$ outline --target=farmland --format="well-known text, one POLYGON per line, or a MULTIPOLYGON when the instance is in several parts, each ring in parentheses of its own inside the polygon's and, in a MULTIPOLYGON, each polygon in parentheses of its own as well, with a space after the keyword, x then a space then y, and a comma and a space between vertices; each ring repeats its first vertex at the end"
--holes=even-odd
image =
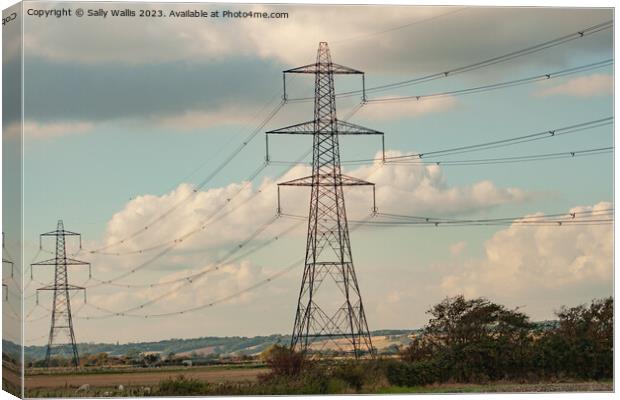
MULTIPOLYGON (((68 374, 66 372, 31 375, 26 377, 27 395, 31 397, 116 396, 140 396, 157 395, 162 381, 176 382, 181 375, 189 382, 199 383, 192 395, 207 394, 251 394, 262 386, 258 382, 258 375, 270 372, 266 367, 256 366, 246 368, 211 366, 209 367, 163 368, 117 372, 103 372, 68 374)), ((511 393, 522 392, 608 392, 613 391, 613 381, 568 381, 533 382, 529 383, 504 381, 485 384, 438 384, 406 387, 383 384, 365 388, 362 393, 391 394, 416 393, 468 393, 501 392, 511 393)), ((328 393, 357 393, 350 388, 331 385, 328 389, 328 393)))
MULTIPOLYGON (((42 364, 43 360, 27 361, 26 366, 26 396, 31 397, 179 396, 339 394, 439 393, 491 392, 613 391, 612 332, 613 298, 595 299, 590 304, 560 309, 557 321, 530 323, 527 315, 482 298, 468 300, 461 296, 444 299, 429 311, 433 317, 422 331, 377 331, 372 338, 377 350, 376 358, 364 352, 357 357, 319 342, 315 343, 322 351, 310 347, 306 353, 297 351, 279 339, 269 344, 275 337, 251 338, 206 338, 122 346, 123 354, 112 347, 110 352, 83 354, 77 371, 66 358, 53 358, 49 367, 42 364)), ((17 381, 17 375, 5 374, 5 382, 17 381)), ((102 349, 104 345, 89 345, 94 349, 102 349)))
POLYGON ((210 383, 229 382, 254 382, 259 374, 267 371, 264 367, 242 368, 211 366, 209 367, 163 368, 143 369, 135 369, 119 371, 112 369, 107 371, 76 373, 70 373, 63 371, 59 373, 50 373, 28 374, 26 378, 26 387, 30 390, 34 390, 58 388, 67 388, 76 389, 84 385, 94 388, 112 388, 121 385, 125 387, 148 387, 156 385, 163 379, 182 375, 186 377, 210 383))

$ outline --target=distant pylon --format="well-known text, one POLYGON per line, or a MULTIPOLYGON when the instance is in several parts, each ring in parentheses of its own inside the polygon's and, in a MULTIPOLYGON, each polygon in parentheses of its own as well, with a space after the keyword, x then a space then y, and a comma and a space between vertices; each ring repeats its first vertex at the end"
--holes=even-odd
POLYGON ((45 359, 45 365, 49 367, 51 358, 55 355, 60 355, 68 352, 72 358, 72 362, 75 368, 79 368, 79 359, 72 319, 69 290, 84 290, 86 288, 69 284, 67 265, 88 265, 90 278, 90 263, 77 260, 67 257, 65 236, 79 236, 81 246, 81 234, 64 230, 63 221, 59 220, 57 226, 57 230, 45 233, 40 235, 40 245, 42 249, 42 237, 47 236, 56 236, 55 258, 35 263, 30 266, 55 266, 54 284, 41 287, 37 289, 37 303, 38 301, 38 290, 53 291, 53 302, 51 320, 51 325, 45 359))
MULTIPOLYGON (((307 134, 313 137, 312 175, 278 184, 278 194, 280 186, 307 186, 311 188, 311 193, 305 262, 291 342, 291 349, 305 352, 329 348, 354 354, 356 358, 365 353, 374 354, 360 291, 353 263, 343 190, 343 186, 372 186, 374 199, 374 184, 341 173, 339 145, 339 135, 382 135, 384 133, 336 119, 336 97, 334 87, 334 74, 361 74, 363 79, 363 72, 333 63, 327 43, 321 42, 318 49, 316 63, 284 71, 285 77, 287 73, 315 74, 314 120, 267 132, 267 134, 307 134)), ((361 94, 365 102, 365 89, 361 94)), ((285 94, 286 100, 286 80, 284 80, 285 94)), ((377 209, 373 203, 373 213, 377 209)), ((278 195, 278 212, 280 204, 278 195)))
MULTIPOLYGON (((10 278, 13 279, 14 275, 14 262, 6 258, 5 259, 4 253, 6 249, 5 248, 5 241, 4 232, 2 232, 2 251, 3 249, 2 261, 3 267, 4 265, 5 264, 10 265, 11 269, 10 278)), ((3 275, 2 285, 3 291, 3 299, 8 302, 8 286, 5 282, 4 277, 3 275)))

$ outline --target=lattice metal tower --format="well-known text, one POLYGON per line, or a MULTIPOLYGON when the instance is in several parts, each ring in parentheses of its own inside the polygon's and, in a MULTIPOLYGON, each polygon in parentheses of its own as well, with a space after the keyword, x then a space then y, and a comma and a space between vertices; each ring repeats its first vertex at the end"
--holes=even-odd
MULTIPOLYGON (((2 249, 3 253, 2 258, 2 265, 4 266, 5 264, 10 265, 11 269, 10 278, 13 279, 14 277, 14 262, 5 257, 4 254, 6 250, 5 245, 5 241, 4 232, 2 232, 2 249)), ((3 291, 3 299, 8 302, 8 296, 9 292, 8 290, 8 286, 5 282, 4 277, 3 275, 2 285, 3 291)))
MULTIPOLYGON (((383 135, 383 133, 343 121, 338 120, 336 114, 336 96, 334 88, 334 74, 361 74, 363 79, 363 72, 333 63, 327 43, 321 42, 317 51, 316 63, 284 71, 284 95, 286 100, 286 73, 315 74, 314 120, 267 132, 267 134, 307 134, 313 137, 312 175, 277 184, 281 186, 309 186, 311 191, 305 263, 291 343, 291 349, 303 351, 320 351, 332 343, 339 351, 352 353, 357 357, 365 353, 374 354, 360 291, 353 263, 343 190, 343 186, 372 186, 374 195, 374 184, 341 173, 339 135, 383 135), (335 286, 330 290, 327 285, 335 286)), ((362 89, 363 97, 365 101, 365 90, 362 89)))
POLYGON ((81 246, 81 234, 64 230, 63 221, 59 220, 55 231, 48 232, 40 235, 40 247, 42 248, 42 238, 48 236, 56 236, 55 258, 35 263, 30 266, 55 266, 54 283, 37 289, 37 302, 38 300, 38 291, 53 291, 53 302, 50 329, 45 361, 46 366, 50 367, 50 360, 53 356, 66 354, 72 357, 72 362, 75 368, 79 368, 79 356, 76 343, 71 311, 70 297, 69 292, 75 290, 85 290, 84 287, 73 285, 69 283, 67 266, 88 265, 90 274, 90 263, 81 261, 67 257, 65 236, 79 236, 81 246))

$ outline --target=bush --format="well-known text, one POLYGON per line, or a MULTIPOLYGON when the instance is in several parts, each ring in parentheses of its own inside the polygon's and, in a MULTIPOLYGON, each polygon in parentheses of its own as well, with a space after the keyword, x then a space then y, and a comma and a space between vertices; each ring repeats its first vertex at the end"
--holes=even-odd
POLYGON ((170 378, 160 381, 157 391, 154 394, 158 396, 175 396, 202 395, 206 394, 209 389, 208 383, 190 378, 185 378, 182 374, 174 378, 170 378))
POLYGON ((438 382, 441 380, 440 371, 436 362, 432 361, 418 361, 409 363, 401 362, 392 362, 387 365, 386 370, 386 376, 390 384, 398 386, 417 386, 426 385, 438 382))
POLYGON ((305 358, 303 354, 299 352, 296 352, 286 347, 279 345, 274 345, 263 353, 262 357, 267 365, 272 370, 268 377, 292 377, 300 375, 301 372, 304 365, 305 358))
POLYGON ((350 387, 356 391, 360 391, 367 379, 366 379, 369 372, 367 365, 357 362, 348 362, 337 366, 333 369, 332 376, 346 383, 350 387))

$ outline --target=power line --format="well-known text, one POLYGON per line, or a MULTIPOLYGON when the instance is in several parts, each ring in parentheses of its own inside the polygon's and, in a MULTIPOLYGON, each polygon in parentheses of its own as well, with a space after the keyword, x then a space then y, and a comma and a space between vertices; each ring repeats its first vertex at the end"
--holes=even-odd
MULTIPOLYGON (((104 319, 115 317, 153 318, 185 314, 209 308, 229 300, 233 299, 267 284, 291 271, 303 262, 303 258, 292 263, 282 270, 254 284, 234 293, 214 300, 206 304, 193 307, 182 310, 172 312, 151 314, 146 314, 112 313, 108 315, 76 317, 76 318, 85 320, 104 319)), ((101 307, 96 307, 100 311, 105 309, 101 307)), ((92 304, 88 303, 88 306, 95 308, 92 304)))
POLYGON ((234 246, 232 250, 224 257, 220 258, 216 263, 201 270, 186 276, 169 280, 152 283, 137 284, 119 283, 109 283, 114 286, 129 288, 149 288, 158 287, 185 281, 192 283, 198 278, 206 274, 219 270, 224 263, 234 263, 242 259, 263 249, 277 241, 297 227, 300 224, 294 224, 267 240, 245 252, 234 257, 235 254, 246 248, 254 239, 277 219, 279 215, 268 221, 268 224, 262 226, 256 231, 243 241, 234 246))
MULTIPOLYGON (((88 288, 104 285, 107 285, 131 275, 145 268, 161 258, 171 251, 180 244, 183 243, 184 239, 179 239, 154 256, 128 271, 118 275, 116 277, 106 280, 93 279, 99 282, 86 287, 88 288)), ((236 209, 233 207, 213 221, 212 221, 218 213, 213 214, 208 220, 197 229, 187 234, 189 235, 205 229, 208 225, 221 219, 236 209)), ((254 192, 252 196, 241 203, 235 206, 238 207, 248 202, 260 192, 254 192)), ((219 211, 226 209, 222 208, 219 211)))
MULTIPOLYGON (((137 254, 141 254, 162 248, 162 247, 174 245, 182 242, 192 235, 199 232, 204 229, 204 225, 192 231, 174 239, 147 247, 128 251, 108 252, 98 251, 111 246, 106 246, 102 247, 98 250, 92 250, 88 252, 94 254, 120 256, 123 255, 137 254)), ((250 183, 268 166, 272 164, 270 160, 262 163, 256 170, 245 179, 246 184, 233 195, 228 198, 226 202, 229 202, 243 191, 244 188, 250 183)), ((344 119, 345 121, 349 119, 361 108, 362 104, 360 103, 350 111, 344 119)), ((292 166, 298 163, 310 153, 311 149, 310 149, 297 158, 298 162, 292 162, 292 166)), ((199 190, 195 189, 192 194, 175 205, 175 207, 180 205, 180 203, 185 201, 190 197, 195 195, 199 190)), ((287 169, 279 176, 282 176, 291 169, 287 169)), ((122 239, 119 243, 125 243, 127 239, 122 239)), ((222 210, 219 208, 216 213, 222 210)), ((39 251, 44 251, 46 250, 39 249, 39 251)))
MULTIPOLYGON (((97 249, 88 251, 89 253, 94 254, 119 256, 133 254, 140 254, 159 249, 166 246, 181 242, 193 234, 202 230, 204 228, 200 228, 172 240, 147 247, 129 251, 117 252, 103 252, 102 250, 118 244, 123 244, 132 237, 125 238, 109 245, 104 246, 97 249)), ((262 162, 258 169, 253 172, 245 181, 249 183, 253 181, 266 167, 272 164, 271 161, 262 162)), ((344 119, 345 121, 351 118, 363 105, 360 103, 350 111, 344 119)), ((182 200, 173 207, 177 207, 184 202, 198 193, 199 186, 189 196, 182 200)), ((311 149, 303 153, 298 159, 300 161, 310 153, 311 149)), ((228 202, 242 192, 243 188, 228 198, 228 202)), ((279 176, 282 176, 291 169, 288 169, 279 176)), ((291 162, 292 166, 300 162, 291 162)), ((39 249, 39 251, 44 251, 46 250, 39 249)))
MULTIPOLYGON (((166 248, 151 258, 145 261, 128 271, 106 280, 102 280, 94 278, 88 278, 98 282, 84 288, 91 288, 105 285, 116 286, 121 286, 120 284, 114 285, 115 282, 133 274, 147 267, 164 256, 171 251, 188 237, 204 229, 207 225, 218 221, 238 208, 249 202, 256 196, 263 191, 259 190, 252 194, 249 198, 238 204, 234 208, 230 209, 212 222, 210 218, 215 218, 220 211, 225 209, 221 208, 204 221, 204 223, 198 228, 193 231, 188 233, 182 237, 176 239, 166 248)), ((301 155, 298 159, 300 161, 308 155, 311 150, 310 148, 303 153, 301 155)), ((287 168, 280 175, 281 178, 283 176, 292 168, 287 168)), ((247 181, 244 186, 250 185, 251 181, 247 181)), ((230 203, 230 201, 234 196, 231 196, 226 203, 230 203)), ((235 196, 243 190, 243 186, 235 195, 235 196)), ((252 176, 256 177, 259 172, 255 172, 252 176)), ((26 298, 34 297, 34 295, 28 296, 26 298)), ((261 168, 267 165, 265 162, 261 168)), ((140 249, 137 253, 141 253, 140 249)), ((120 255, 120 253, 116 253, 116 255, 120 255)))
POLYGON ((391 160, 413 158, 417 158, 421 159, 430 155, 437 157, 446 155, 459 154, 481 150, 493 149, 528 142, 557 137, 563 135, 587 130, 609 125, 613 123, 614 116, 603 118, 563 127, 510 138, 480 143, 472 145, 468 145, 414 154, 398 156, 389 156, 385 158, 391 160))
POLYGON ((192 193, 181 200, 166 211, 138 230, 123 239, 117 241, 95 249, 88 250, 91 254, 98 253, 104 250, 124 243, 129 240, 138 236, 146 231, 155 224, 170 215, 175 210, 198 193, 200 189, 212 180, 216 176, 252 141, 286 104, 286 100, 282 100, 268 115, 244 140, 240 145, 235 148, 231 154, 226 158, 205 178, 193 189, 192 193))
MULTIPOLYGON (((608 223, 614 221, 608 216, 613 216, 613 208, 599 210, 592 210, 536 215, 530 215, 514 217, 506 217, 479 219, 461 219, 439 218, 427 216, 419 216, 377 212, 377 217, 382 217, 392 219, 390 220, 378 220, 374 219, 369 221, 365 220, 357 221, 351 221, 357 225, 386 226, 487 226, 510 225, 522 225, 529 226, 552 225, 556 226, 569 225, 577 225, 597 223, 608 223)), ((300 220, 306 220, 306 216, 291 214, 282 214, 283 217, 300 220)))
MULTIPOLYGON (((613 19, 572 33, 567 35, 544 42, 518 50, 463 66, 415 78, 377 86, 371 87, 365 89, 367 93, 379 92, 387 90, 410 86, 439 79, 450 77, 458 74, 472 71, 534 53, 594 34, 614 27, 613 19)), ((336 94, 337 97, 350 97, 361 94, 363 90, 353 90, 336 94)), ((312 101, 313 97, 305 97, 296 99, 289 99, 290 102, 312 101)))
MULTIPOLYGON (((168 246, 180 243, 197 233, 204 230, 207 225, 218 221, 221 217, 214 221, 210 221, 216 216, 222 212, 223 208, 218 208, 200 223, 196 225, 197 227, 182 235, 173 239, 147 247, 127 251, 111 252, 96 252, 90 251, 91 254, 110 255, 117 256, 135 254, 142 254, 168 246)), ((229 204, 239 195, 258 177, 260 173, 266 169, 268 163, 262 162, 260 166, 255 170, 244 180, 244 184, 235 192, 230 196, 226 198, 225 205, 229 204)), ((235 209, 237 208, 234 208, 224 215, 227 215, 235 209)), ((243 203, 244 205, 247 200, 243 203)), ((235 206, 238 208, 239 205, 235 206)))
MULTIPOLYGON (((583 221, 577 217, 587 216, 589 218, 613 215, 613 208, 599 210, 592 210, 536 215, 531 215, 512 217, 489 218, 483 219, 438 219, 430 217, 424 217, 387 213, 377 213, 378 216, 390 218, 404 223, 417 224, 464 224, 487 223, 542 223, 564 221, 583 221)), ((375 221, 378 222, 384 222, 391 223, 395 221, 375 221)))
MULTIPOLYGON (((386 160, 384 163, 382 159, 372 159, 361 161, 342 162, 343 164, 354 165, 364 164, 369 161, 379 161, 386 165, 426 165, 449 166, 474 166, 496 164, 506 164, 528 162, 554 160, 600 155, 613 153, 613 147, 604 147, 589 149, 567 151, 552 153, 525 155, 505 157, 478 159, 446 160, 421 159, 419 160, 386 160)), ((289 162, 280 162, 276 161, 273 163, 294 164, 289 162)))
POLYGON ((452 166, 481 165, 498 164, 526 162, 572 158, 613 153, 613 147, 604 147, 598 148, 551 153, 494 158, 480 159, 448 160, 430 160, 408 161, 389 161, 385 164, 400 165, 426 165, 431 164, 445 166, 447 165, 452 166))
MULTIPOLYGON (((205 161, 195 168, 188 174, 178 181, 183 182, 190 178, 194 175, 201 169, 215 160, 209 156, 205 161)), ((276 94, 251 118, 251 122, 253 122, 281 95, 276 94)), ((241 133, 245 129, 241 128, 235 134, 231 135, 228 141, 218 149, 214 154, 219 155, 224 148, 228 146, 235 141, 237 135, 241 133)), ((175 189, 178 185, 177 183, 167 191, 171 191, 175 189)))
POLYGON ((439 98, 449 96, 453 96, 482 93, 504 88, 513 87, 536 82, 548 80, 601 68, 612 65, 614 61, 613 59, 607 59, 601 61, 561 70, 549 73, 540 74, 523 78, 491 84, 455 90, 407 96, 401 96, 372 99, 367 100, 368 104, 384 103, 406 101, 418 101, 422 99, 433 98, 439 98))
POLYGON ((185 277, 180 281, 184 281, 183 284, 167 292, 161 294, 156 297, 138 305, 119 311, 114 312, 114 314, 122 314, 141 309, 157 302, 177 292, 185 287, 195 283, 197 279, 211 272, 217 271, 226 263, 230 263, 229 258, 241 249, 243 248, 243 245, 247 244, 256 238, 261 233, 277 220, 278 216, 275 216, 262 225, 254 232, 241 244, 232 249, 229 253, 222 257, 212 266, 204 270, 187 277, 185 277))
POLYGON ((368 92, 382 91, 410 85, 448 77, 458 74, 475 70, 507 61, 526 55, 541 51, 574 40, 605 30, 612 28, 614 24, 612 19, 610 20, 555 39, 554 39, 522 49, 471 64, 418 78, 372 87, 367 89, 368 92))
POLYGON ((573 218, 579 215, 585 214, 590 215, 603 213, 606 214, 611 213, 615 210, 612 208, 606 208, 608 209, 594 210, 587 210, 575 212, 567 212, 549 214, 533 215, 507 217, 488 219, 477 219, 473 220, 469 219, 441 218, 425 216, 406 215, 390 213, 376 213, 379 215, 390 218, 410 220, 421 220, 427 222, 443 221, 446 222, 478 222, 501 221, 510 221, 528 219, 533 219, 535 220, 547 218, 568 217, 573 218))
MULTIPOLYGON (((75 317, 78 319, 88 320, 101 319, 107 319, 113 317, 153 318, 185 314, 209 308, 235 298, 259 288, 286 274, 303 263, 306 258, 301 258, 288 265, 284 269, 265 278, 243 289, 226 296, 216 299, 206 304, 201 305, 181 310, 166 313, 144 314, 117 313, 111 310, 108 310, 103 307, 97 306, 90 303, 85 304, 99 311, 107 314, 96 316, 75 317)), ((352 232, 358 229, 362 224, 357 223, 349 230, 352 232)), ((374 217, 374 213, 359 221, 361 222, 367 221, 374 217)))
MULTIPOLYGON (((177 246, 185 240, 183 239, 177 239, 175 242, 154 256, 128 271, 118 275, 113 278, 105 280, 100 280, 92 278, 98 282, 86 287, 88 288, 95 287, 104 285, 108 285, 135 273, 145 268, 171 251, 177 246)), ((212 221, 211 219, 215 218, 217 216, 217 212, 209 217, 201 226, 193 231, 186 234, 188 236, 206 228, 207 225, 218 221, 228 215, 239 207, 249 202, 259 194, 263 192, 262 190, 258 190, 249 197, 212 221)), ((301 155, 300 160, 307 156, 308 150, 301 155)), ((281 177, 290 170, 290 168, 282 172, 281 177)), ((223 210, 226 208, 220 208, 218 212, 223 210)), ((243 187, 238 190, 243 190, 243 187)), ((250 182, 245 183, 249 184, 250 182)))
MULTIPOLYGON (((568 134, 581 132, 613 124, 614 118, 615 117, 611 116, 590 121, 575 124, 558 128, 550 129, 529 134, 503 139, 455 147, 424 152, 420 152, 395 156, 387 156, 379 158, 375 158, 344 160, 340 162, 343 164, 352 165, 365 164, 371 162, 378 162, 417 159, 425 159, 429 156, 442 157, 447 155, 460 154, 484 150, 495 149, 538 140, 549 139, 568 134)), ((291 161, 284 161, 272 160, 269 164, 280 165, 291 165, 295 163, 291 161)))
POLYGON ((511 223, 505 222, 491 222, 469 223, 459 223, 449 224, 445 222, 423 223, 386 222, 379 221, 366 224, 364 225, 375 226, 393 227, 404 226, 431 227, 449 227, 492 226, 558 226, 558 227, 574 225, 581 226, 604 225, 613 225, 613 218, 608 218, 606 219, 598 219, 574 221, 568 220, 554 220, 535 222, 518 222, 516 221, 511 223))
POLYGON ((387 33, 417 25, 421 24, 435 20, 454 14, 464 11, 471 7, 463 7, 458 9, 449 11, 444 13, 425 18, 420 19, 407 24, 402 25, 379 31, 369 33, 347 38, 342 39, 334 41, 331 43, 340 43, 348 41, 352 41, 373 36, 381 35, 387 33))

